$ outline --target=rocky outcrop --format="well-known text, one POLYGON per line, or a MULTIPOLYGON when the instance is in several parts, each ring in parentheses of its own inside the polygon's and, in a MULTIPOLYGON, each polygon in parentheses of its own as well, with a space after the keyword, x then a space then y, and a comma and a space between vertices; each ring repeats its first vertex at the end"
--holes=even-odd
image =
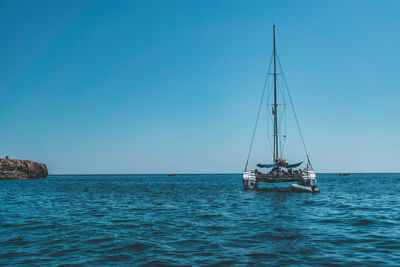
POLYGON ((46 165, 41 163, 34 162, 29 160, 25 160, 11 159, 7 157, 5 158, 0 158, 0 179, 18 179, 39 178, 43 178, 47 177, 48 173, 46 165))

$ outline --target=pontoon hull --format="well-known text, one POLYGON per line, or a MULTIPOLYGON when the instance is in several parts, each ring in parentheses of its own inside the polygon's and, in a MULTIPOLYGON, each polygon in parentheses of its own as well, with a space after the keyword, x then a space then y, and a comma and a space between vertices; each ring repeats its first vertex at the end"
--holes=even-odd
POLYGON ((291 187, 293 191, 300 192, 318 193, 321 191, 318 188, 314 187, 300 185, 296 184, 292 184, 291 187))
POLYGON ((242 181, 243 183, 244 189, 249 190, 254 190, 258 188, 258 182, 257 184, 255 173, 250 171, 245 171, 247 172, 244 172, 242 181))

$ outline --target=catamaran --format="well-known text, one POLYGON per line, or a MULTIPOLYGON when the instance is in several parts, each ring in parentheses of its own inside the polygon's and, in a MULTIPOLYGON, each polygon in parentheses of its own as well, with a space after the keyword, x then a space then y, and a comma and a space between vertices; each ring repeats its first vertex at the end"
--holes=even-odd
MULTIPOLYGON (((297 182, 297 184, 291 184, 292 191, 309 192, 319 192, 317 186, 317 178, 312 166, 304 140, 289 92, 276 49, 275 30, 275 24, 273 27, 273 54, 271 58, 265 83, 259 107, 256 121, 252 137, 242 180, 245 189, 255 190, 260 188, 261 183, 274 183, 297 182), (264 104, 265 92, 268 87, 273 91, 273 103, 271 103, 273 120, 271 120, 273 129, 273 144, 271 147, 273 153, 272 163, 265 164, 261 163, 255 165, 261 169, 266 169, 269 171, 263 172, 256 169, 248 171, 248 164, 261 111, 264 104), (299 168, 303 162, 293 163, 288 163, 282 153, 286 138, 286 134, 282 130, 282 117, 286 117, 286 112, 282 110, 281 106, 285 106, 287 101, 283 100, 287 94, 290 103, 301 139, 305 153, 307 164, 303 169, 299 168), (277 89, 281 90, 279 96, 284 103, 278 103, 278 94, 277 89), (272 61, 273 63, 273 73, 270 73, 272 61), (281 71, 277 72, 277 62, 281 71), (273 77, 273 85, 270 79, 271 74, 273 77), (281 84, 277 85, 278 77, 281 84)), ((271 96, 272 93, 267 95, 271 96)))

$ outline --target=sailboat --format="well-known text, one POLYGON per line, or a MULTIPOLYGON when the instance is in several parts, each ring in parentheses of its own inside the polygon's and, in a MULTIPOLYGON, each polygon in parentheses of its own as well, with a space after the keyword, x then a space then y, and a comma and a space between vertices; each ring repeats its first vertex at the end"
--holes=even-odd
POLYGON ((312 167, 311 163, 293 104, 289 92, 276 49, 275 28, 273 24, 273 54, 271 58, 266 80, 259 107, 256 121, 253 133, 249 151, 242 179, 244 188, 250 190, 256 190, 260 188, 261 183, 274 183, 297 182, 297 184, 291 184, 290 188, 294 191, 316 193, 320 191, 317 187, 317 177, 312 167), (248 170, 248 164, 260 115, 262 108, 268 83, 273 91, 273 97, 272 110, 271 114, 273 118, 271 121, 273 129, 273 144, 271 147, 273 154, 272 162, 267 164, 261 163, 255 165, 259 168, 268 170, 263 172, 256 169, 252 170, 248 170), (302 141, 307 163, 305 168, 300 168, 303 162, 293 163, 288 163, 282 153, 286 135, 282 133, 282 120, 279 116, 283 117, 287 113, 281 111, 283 103, 278 103, 277 80, 278 75, 282 84, 279 89, 287 89, 282 93, 281 91, 280 97, 288 95, 300 136, 302 141), (277 61, 281 71, 277 74, 277 61), (273 63, 273 73, 270 73, 272 61, 273 63), (273 77, 273 84, 270 80, 271 74, 273 77))

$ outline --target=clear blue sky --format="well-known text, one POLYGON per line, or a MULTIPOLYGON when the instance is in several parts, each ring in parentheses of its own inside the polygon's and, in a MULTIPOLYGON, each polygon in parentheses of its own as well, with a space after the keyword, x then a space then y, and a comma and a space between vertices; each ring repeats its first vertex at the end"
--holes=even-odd
MULTIPOLYGON (((259 100, 272 47, 272 24, 276 23, 278 49, 315 170, 319 172, 349 171, 354 172, 400 172, 400 80, 400 1, 121 1, 2 1, 0 7, 0 155, 46 162, 51 173, 104 173, 239 172, 243 170, 259 100)), ((302 148, 295 145, 285 151, 291 161, 303 160, 302 148)), ((265 159, 270 159, 269 147, 265 146, 265 159)))

